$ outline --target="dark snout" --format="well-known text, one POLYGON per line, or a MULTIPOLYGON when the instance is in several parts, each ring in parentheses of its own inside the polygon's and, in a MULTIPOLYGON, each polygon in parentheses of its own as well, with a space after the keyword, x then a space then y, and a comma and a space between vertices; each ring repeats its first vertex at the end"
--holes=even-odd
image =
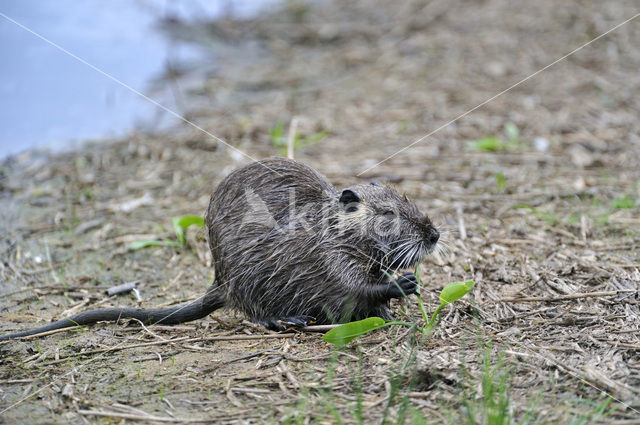
POLYGON ((438 231, 431 222, 428 217, 424 217, 423 226, 424 238, 430 245, 434 245, 438 242, 440 235, 438 231))
POLYGON ((430 226, 430 228, 427 232, 425 236, 425 238, 430 244, 434 245, 438 242, 440 235, 440 233, 432 226, 430 226))

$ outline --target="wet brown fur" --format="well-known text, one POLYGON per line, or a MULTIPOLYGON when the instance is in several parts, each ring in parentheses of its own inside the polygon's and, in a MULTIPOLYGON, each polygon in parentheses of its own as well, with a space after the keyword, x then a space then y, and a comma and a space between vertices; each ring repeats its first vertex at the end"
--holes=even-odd
POLYGON ((396 283, 388 279, 395 270, 412 266, 432 250, 439 236, 427 216, 422 214, 415 205, 392 188, 374 184, 359 184, 340 192, 323 176, 308 166, 292 160, 274 158, 250 164, 233 172, 222 181, 212 195, 206 218, 210 248, 215 262, 215 281, 203 296, 192 302, 172 307, 153 309, 115 308, 92 310, 55 322, 43 327, 0 337, 3 340, 67 327, 134 317, 147 323, 177 324, 200 318, 223 306, 231 307, 241 311, 254 321, 273 329, 281 329, 286 326, 351 320, 375 315, 389 318, 388 301, 415 291, 415 278, 407 274, 396 283))

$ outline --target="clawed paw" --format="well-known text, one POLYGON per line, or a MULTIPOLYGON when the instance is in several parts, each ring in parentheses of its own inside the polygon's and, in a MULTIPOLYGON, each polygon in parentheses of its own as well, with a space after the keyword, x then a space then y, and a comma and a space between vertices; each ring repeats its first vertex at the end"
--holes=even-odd
POLYGON ((261 320, 255 321, 259 324, 262 325, 268 329, 274 331, 283 331, 289 328, 303 327, 311 324, 316 320, 312 316, 300 315, 298 316, 293 316, 285 317, 277 319, 274 318, 265 320, 261 320))
POLYGON ((401 298, 413 294, 418 294, 418 281, 416 277, 413 273, 408 272, 398 277, 394 283, 394 281, 388 282, 389 288, 388 294, 392 298, 401 298))
POLYGON ((302 327, 307 326, 315 321, 315 318, 305 315, 298 315, 300 316, 295 316, 283 318, 277 321, 281 323, 290 327, 302 327))

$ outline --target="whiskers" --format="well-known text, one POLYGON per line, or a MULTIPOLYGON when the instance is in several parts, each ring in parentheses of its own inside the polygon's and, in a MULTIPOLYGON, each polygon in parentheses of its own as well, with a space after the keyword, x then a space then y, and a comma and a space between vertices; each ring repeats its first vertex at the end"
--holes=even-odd
POLYGON ((438 242, 434 248, 434 253, 440 256, 445 258, 450 256, 453 250, 450 244, 451 239, 452 235, 452 231, 447 228, 440 230, 440 238, 438 242))
POLYGON ((423 241, 418 241, 416 242, 414 238, 407 238, 401 242, 398 246, 390 251, 384 258, 391 260, 388 263, 390 268, 396 269, 405 269, 410 268, 416 265, 432 252, 437 245, 428 245, 423 241))
POLYGON ((350 249, 355 250, 365 260, 369 270, 375 266, 387 272, 394 272, 400 270, 413 268, 418 264, 427 256, 432 253, 441 254, 447 252, 449 248, 446 242, 439 242, 435 244, 431 244, 424 240, 418 240, 414 237, 408 237, 391 243, 387 241, 376 241, 380 255, 371 254, 363 251, 355 244, 349 244, 350 249))
POLYGON ((415 255, 414 252, 416 249, 416 244, 413 238, 409 237, 397 242, 399 244, 388 252, 387 252, 384 258, 388 264, 388 266, 396 269, 405 268, 402 266, 408 267, 407 263, 411 256, 415 255))

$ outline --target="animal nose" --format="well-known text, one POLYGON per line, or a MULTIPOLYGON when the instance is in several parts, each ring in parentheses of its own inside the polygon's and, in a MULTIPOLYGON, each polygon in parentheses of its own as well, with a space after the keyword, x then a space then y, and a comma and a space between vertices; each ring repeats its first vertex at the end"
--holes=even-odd
POLYGON ((428 237, 427 236, 428 241, 432 244, 436 244, 438 242, 440 235, 438 231, 434 229, 430 232, 430 233, 428 237))

